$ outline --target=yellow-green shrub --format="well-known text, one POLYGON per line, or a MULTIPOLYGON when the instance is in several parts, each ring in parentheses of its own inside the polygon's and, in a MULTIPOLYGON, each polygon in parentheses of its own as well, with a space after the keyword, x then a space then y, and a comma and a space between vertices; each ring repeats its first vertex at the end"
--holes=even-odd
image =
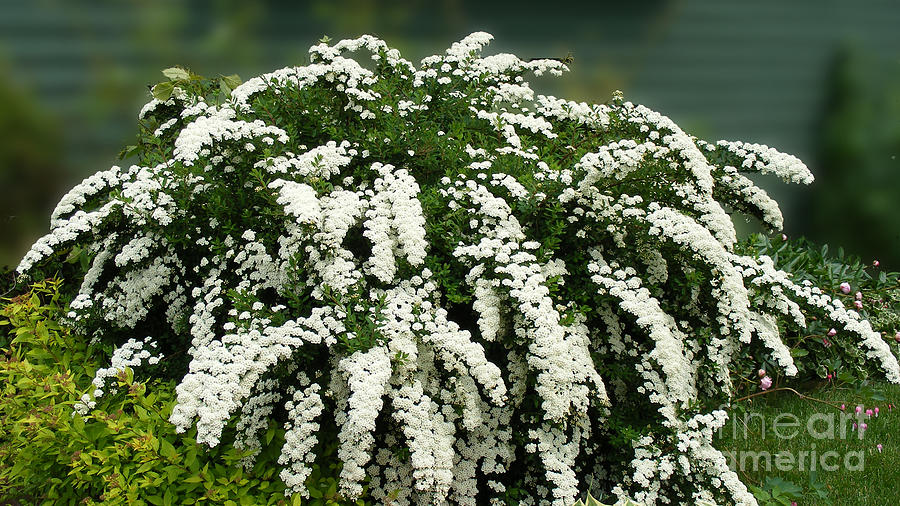
MULTIPOLYGON (((267 444, 250 473, 237 466, 244 455, 229 444, 210 449, 195 443, 193 431, 178 435, 167 420, 175 403, 173 382, 147 384, 136 381, 130 368, 118 377, 118 394, 101 397, 89 415, 73 415, 73 407, 90 383, 101 354, 89 348, 87 343, 56 322, 63 309, 58 290, 59 281, 47 280, 33 285, 28 293, 10 300, 0 311, 0 451, 0 503, 45 504, 287 504, 300 502, 284 496, 285 486, 278 476, 275 460, 283 442, 283 431, 272 423, 266 435, 267 444)), ((336 464, 324 470, 317 468, 307 483, 314 499, 303 504, 340 504, 336 493, 336 464)))

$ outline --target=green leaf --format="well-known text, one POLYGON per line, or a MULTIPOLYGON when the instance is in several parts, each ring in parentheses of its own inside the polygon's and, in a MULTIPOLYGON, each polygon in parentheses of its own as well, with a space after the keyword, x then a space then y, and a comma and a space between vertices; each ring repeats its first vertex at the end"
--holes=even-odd
POLYGON ((72 424, 76 432, 81 432, 83 431, 85 426, 84 421, 82 416, 78 415, 75 415, 72 420, 72 424))
POLYGON ((163 82, 156 85, 152 88, 152 93, 153 97, 162 102, 167 101, 171 96, 173 92, 174 88, 174 84, 170 81, 171 82, 163 82))
POLYGON ((140 406, 135 405, 134 408, 135 413, 140 421, 145 422, 149 420, 149 415, 147 410, 140 406))
POLYGON ((178 67, 171 67, 166 69, 162 70, 163 75, 164 75, 172 81, 185 81, 190 80, 190 73, 186 70, 182 68, 178 67))
POLYGON ((174 483, 178 480, 178 476, 183 473, 183 469, 178 466, 174 465, 169 465, 162 470, 165 472, 170 483, 174 483))
POLYGON ((153 461, 149 461, 144 463, 137 469, 136 474, 140 475, 153 468, 155 464, 155 462, 153 461))
POLYGON ((175 497, 172 491, 172 487, 165 489, 163 504, 167 506, 171 505, 175 503, 175 497))
POLYGON ((124 160, 130 158, 138 153, 140 149, 138 145, 128 145, 118 153, 118 160, 124 160))
POLYGON ((221 78, 221 81, 225 83, 232 90, 239 86, 243 82, 239 75, 235 74, 231 75, 225 76, 221 78))
POLYGON ((35 330, 36 334, 40 339, 45 341, 49 339, 49 333, 45 321, 38 321, 35 330))
POLYGON ((160 439, 160 447, 159 454, 164 457, 170 460, 177 460, 177 453, 174 447, 168 440, 164 439, 160 439))
POLYGON ((84 431, 90 442, 97 442, 103 435, 108 433, 108 429, 107 425, 103 422, 96 422, 84 426, 84 431))
POLYGON ((585 504, 585 506, 603 506, 601 502, 596 499, 590 494, 588 494, 585 504))
POLYGON ((771 489, 773 497, 777 495, 784 495, 798 497, 803 494, 803 489, 792 482, 776 477, 767 477, 765 483, 766 488, 771 489))

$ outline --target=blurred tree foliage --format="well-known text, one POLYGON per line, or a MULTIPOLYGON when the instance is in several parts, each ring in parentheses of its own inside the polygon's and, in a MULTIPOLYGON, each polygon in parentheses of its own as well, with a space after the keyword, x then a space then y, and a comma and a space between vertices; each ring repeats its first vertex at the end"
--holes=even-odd
POLYGON ((13 86, 5 77, 9 75, 0 64, 0 188, 13 188, 17 191, 3 191, 0 200, 0 255, 0 273, 3 266, 15 267, 21 254, 47 227, 49 214, 60 195, 61 172, 59 133, 56 125, 50 117, 37 107, 36 103, 24 91, 13 86))
POLYGON ((846 249, 871 260, 878 259, 888 268, 896 270, 900 267, 900 154, 900 60, 884 61, 872 57, 871 53, 845 48, 838 53, 832 68, 828 98, 819 135, 816 192, 813 204, 815 212, 810 214, 813 229, 811 234, 818 240, 843 245, 846 249))

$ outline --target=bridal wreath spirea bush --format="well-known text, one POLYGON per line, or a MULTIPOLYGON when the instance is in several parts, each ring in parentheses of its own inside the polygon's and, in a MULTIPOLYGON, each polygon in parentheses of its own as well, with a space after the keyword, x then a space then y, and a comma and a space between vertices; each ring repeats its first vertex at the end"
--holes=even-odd
POLYGON ((885 341, 855 313, 808 284, 796 284, 768 258, 737 255, 731 211, 747 212, 777 230, 783 221, 777 206, 745 173, 773 174, 789 182, 808 183, 814 178, 799 159, 760 145, 721 141, 709 144, 688 135, 665 116, 616 96, 609 105, 590 105, 534 94, 524 76, 562 73, 566 65, 556 60, 523 61, 510 54, 479 55, 492 36, 477 32, 415 66, 373 36, 311 47, 309 65, 279 70, 221 90, 182 69, 172 69, 141 113, 139 164, 96 173, 65 195, 51 217, 51 232, 37 242, 18 267, 20 273, 42 274, 80 251, 90 260, 68 316, 75 328, 112 352, 110 366, 97 372, 94 391, 77 408, 85 413, 123 368, 180 379, 171 421, 180 432, 196 425, 198 442, 260 451, 270 419, 285 426, 281 476, 292 493, 307 494, 304 483, 327 448, 337 448, 340 496, 401 504, 572 504, 583 491, 608 492, 652 504, 708 501, 756 504, 754 499, 710 441, 726 414, 714 408, 730 395, 729 363, 740 349, 760 343, 789 376, 798 370, 779 334, 779 321, 803 325, 807 307, 819 311, 859 344, 869 362, 898 383, 900 368, 885 341))

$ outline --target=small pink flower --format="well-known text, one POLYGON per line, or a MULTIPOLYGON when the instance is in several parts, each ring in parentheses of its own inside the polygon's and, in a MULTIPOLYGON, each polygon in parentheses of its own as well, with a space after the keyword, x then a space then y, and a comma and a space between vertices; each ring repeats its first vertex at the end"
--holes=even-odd
POLYGON ((853 426, 853 430, 856 430, 858 426, 856 422, 854 422, 852 428, 853 426))
POLYGON ((894 338, 896 342, 900 342, 900 331, 897 331, 895 334, 894 338))
POLYGON ((838 332, 833 328, 832 328, 827 332, 827 336, 829 337, 833 337, 838 332))
POLYGON ((876 447, 879 453, 881 453, 883 448, 882 444, 877 444, 876 447))
POLYGON ((833 377, 831 373, 827 374, 827 377, 826 377, 829 382, 832 378, 833 377))
POLYGON ((855 299, 858 300, 862 300, 862 293, 858 291, 855 294, 855 299))
POLYGON ((845 404, 841 404, 840 409, 843 411, 845 411, 846 407, 845 404))
POLYGON ((859 300, 855 300, 854 303, 855 308, 861 310, 863 306, 861 301, 859 300))
POLYGON ((867 423, 861 423, 860 427, 862 431, 863 430, 866 430, 868 426, 867 427, 867 423))
POLYGON ((761 390, 765 390, 769 389, 772 385, 772 380, 769 376, 764 376, 760 381, 760 386, 761 390))
MULTIPOLYGON (((831 342, 826 338, 823 338, 823 344, 826 348, 831 346, 831 342)), ((830 373, 829 376, 830 378, 830 373)))
POLYGON ((840 290, 845 294, 849 294, 851 290, 850 284, 846 282, 842 282, 840 286, 840 290))
POLYGON ((786 234, 782 234, 782 240, 785 241, 787 240, 787 238, 786 234))
POLYGON ((874 413, 877 418, 879 413, 879 408, 876 406, 874 409, 874 413))
POLYGON ((871 417, 873 414, 873 410, 871 409, 867 409, 865 412, 865 414, 869 417, 871 417))
POLYGON ((878 267, 880 264, 879 260, 875 259, 877 260, 873 260, 872 264, 874 267, 878 267))
POLYGON ((759 369, 758 372, 758 376, 761 378, 767 375, 765 369, 759 369))
POLYGON ((863 410, 863 407, 859 405, 858 405, 855 410, 856 414, 860 414, 863 410))

